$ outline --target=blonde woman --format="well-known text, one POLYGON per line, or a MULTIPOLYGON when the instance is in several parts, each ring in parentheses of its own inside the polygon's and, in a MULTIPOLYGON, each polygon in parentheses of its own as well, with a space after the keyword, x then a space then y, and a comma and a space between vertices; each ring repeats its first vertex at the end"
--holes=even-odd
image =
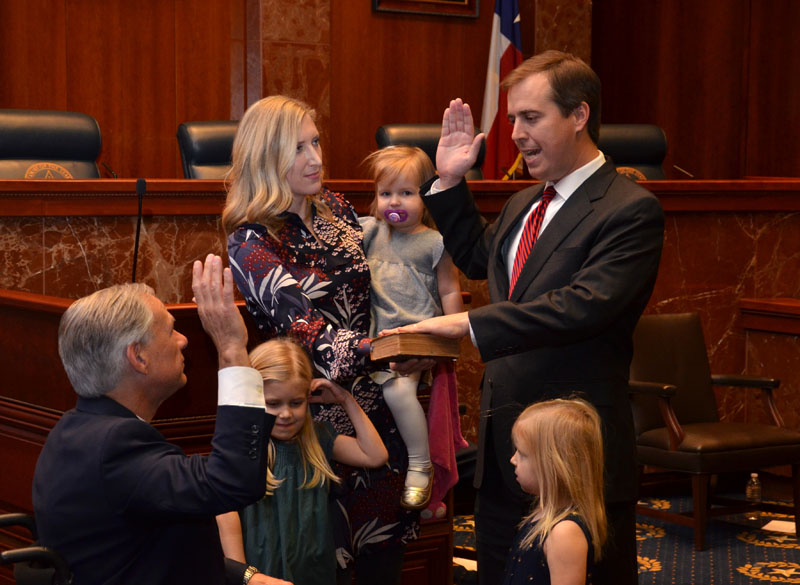
POLYGON ((581 399, 558 399, 529 405, 513 424, 512 437, 516 451, 511 459, 518 483, 524 492, 536 496, 532 511, 522 522, 507 563, 504 585, 528 583, 563 585, 588 585, 592 583, 594 563, 600 559, 607 532, 603 493, 603 450, 600 418, 594 407, 581 399))
MULTIPOLYGON (((322 188, 323 164, 314 111, 306 104, 285 96, 270 96, 252 105, 242 117, 234 143, 228 196, 222 218, 228 237, 228 252, 234 279, 264 340, 279 335, 292 337, 309 352, 316 376, 331 379, 349 390, 377 429, 389 453, 388 465, 375 470, 335 465, 334 470, 343 483, 335 488, 334 525, 340 582, 348 582, 354 570, 359 583, 399 583, 404 545, 418 535, 417 513, 403 509, 400 504, 407 464, 406 450, 381 393, 380 386, 370 380, 366 348, 370 325, 370 273, 362 248, 362 233, 353 207, 342 196, 322 188)), ((331 423, 338 434, 353 436, 355 429, 340 405, 314 404, 314 419, 331 423)), ((433 364, 402 364, 406 371, 433 364)))

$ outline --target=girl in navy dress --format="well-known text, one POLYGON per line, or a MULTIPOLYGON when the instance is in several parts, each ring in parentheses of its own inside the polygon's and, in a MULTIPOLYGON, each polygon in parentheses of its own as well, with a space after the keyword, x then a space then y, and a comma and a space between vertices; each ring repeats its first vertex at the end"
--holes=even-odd
POLYGON ((522 522, 507 563, 504 585, 516 584, 591 585, 594 564, 600 557, 607 533, 603 493, 603 462, 601 424, 596 409, 581 399, 558 399, 532 404, 525 409, 514 424, 512 437, 516 451, 510 461, 515 466, 516 478, 522 490, 536 497, 531 512, 522 522))

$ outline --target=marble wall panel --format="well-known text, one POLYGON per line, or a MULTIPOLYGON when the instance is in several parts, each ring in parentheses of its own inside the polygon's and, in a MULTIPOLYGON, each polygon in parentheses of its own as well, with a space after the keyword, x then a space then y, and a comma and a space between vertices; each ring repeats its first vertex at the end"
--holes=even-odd
MULTIPOLYGON (((0 241, 0 259, 5 267, 0 280, 0 287, 68 298, 83 296, 111 283, 127 282, 131 280, 136 224, 135 217, 109 217, 4 218, 4 229, 0 241)), ((151 285, 162 300, 171 303, 191 301, 191 263, 209 253, 225 254, 221 224, 218 216, 146 217, 142 225, 137 266, 137 281, 151 285)))
POLYGON ((331 113, 330 98, 330 45, 320 44, 275 41, 264 41, 262 46, 263 56, 263 86, 262 91, 264 96, 283 94, 303 100, 316 110, 317 114, 316 124, 319 129, 323 154, 330 149, 330 117, 331 113))
POLYGON ((777 216, 773 214, 757 214, 758 222, 763 227, 756 242, 755 267, 755 296, 762 298, 787 297, 800 298, 800 213, 790 213, 777 216))
POLYGON ((261 22, 262 38, 266 41, 288 41, 298 43, 313 43, 330 44, 330 20, 331 0, 296 0, 289 2, 282 0, 261 0, 261 22))
MULTIPOLYGON (((800 430, 800 337, 755 331, 748 331, 747 336, 747 361, 746 374, 777 378, 781 380, 781 386, 774 391, 776 403, 787 427, 800 430)), ((768 419, 758 392, 752 392, 742 401, 743 409, 748 420, 767 423, 768 419)))
POLYGON ((550 49, 555 49, 572 53, 589 63, 591 58, 592 2, 588 0, 536 0, 535 7, 534 54, 550 49))
POLYGON ((44 284, 44 251, 42 233, 43 218, 21 217, 3 218, 0 233, 0 288, 12 290, 21 290, 45 295, 44 284))

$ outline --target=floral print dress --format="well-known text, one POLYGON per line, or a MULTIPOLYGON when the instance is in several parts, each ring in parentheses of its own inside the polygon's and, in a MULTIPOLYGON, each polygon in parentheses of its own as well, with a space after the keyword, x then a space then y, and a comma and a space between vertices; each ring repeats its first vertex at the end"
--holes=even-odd
MULTIPOLYGON (((338 563, 343 568, 356 555, 406 543, 418 536, 417 514, 403 509, 400 504, 407 462, 406 449, 383 398, 380 386, 370 379, 371 366, 362 348, 370 327, 370 274, 362 247, 362 233, 354 209, 341 195, 325 190, 320 195, 333 214, 333 220, 326 219, 311 205, 315 238, 296 214, 287 211, 276 241, 260 224, 242 224, 228 238, 228 254, 234 279, 264 340, 277 336, 291 336, 308 350, 317 376, 324 376, 348 388, 376 427, 389 452, 388 465, 371 470, 353 468, 338 464, 334 468, 343 484, 331 486, 333 521, 338 563)), ((338 405, 312 404, 315 420, 330 422, 339 434, 354 435, 354 430, 344 410, 338 405)))

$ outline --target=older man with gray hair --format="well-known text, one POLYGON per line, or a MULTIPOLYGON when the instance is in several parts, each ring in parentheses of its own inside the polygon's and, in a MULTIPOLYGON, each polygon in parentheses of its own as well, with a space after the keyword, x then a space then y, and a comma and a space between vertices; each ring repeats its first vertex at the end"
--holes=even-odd
POLYGON ((218 412, 210 456, 187 457, 180 448, 169 443, 150 423, 160 405, 186 383, 182 351, 188 339, 174 329, 174 320, 150 287, 140 284, 112 286, 75 301, 65 312, 59 328, 59 354, 78 398, 76 408, 65 413, 49 435, 35 469, 33 492, 34 511, 41 543, 62 552, 72 568, 76 584, 135 583, 273 584, 285 583, 223 557, 214 516, 249 505, 265 494, 267 446, 274 418, 265 411, 261 374, 248 366, 246 325, 234 303, 232 275, 218 256, 209 255, 204 263, 194 262, 192 287, 203 326, 215 344, 219 359, 218 412))

